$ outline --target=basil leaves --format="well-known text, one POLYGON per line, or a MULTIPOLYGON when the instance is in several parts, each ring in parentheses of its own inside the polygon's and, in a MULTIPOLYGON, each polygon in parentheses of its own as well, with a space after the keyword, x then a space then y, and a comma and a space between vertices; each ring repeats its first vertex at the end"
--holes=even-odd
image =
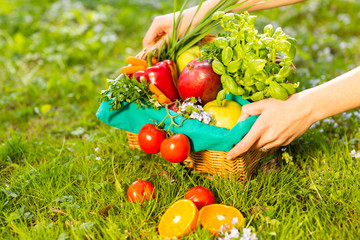
POLYGON ((245 99, 256 101, 271 97, 284 100, 291 94, 295 93, 299 83, 291 83, 294 72, 292 61, 296 54, 295 39, 287 35, 280 27, 275 29, 271 24, 265 26, 261 35, 255 27, 255 17, 246 12, 240 14, 217 12, 213 14, 213 20, 219 21, 220 25, 224 29, 224 33, 219 35, 212 43, 205 45, 201 47, 202 59, 207 59, 211 61, 214 72, 221 76, 223 88, 218 94, 217 101, 221 102, 227 94, 241 95, 245 99))

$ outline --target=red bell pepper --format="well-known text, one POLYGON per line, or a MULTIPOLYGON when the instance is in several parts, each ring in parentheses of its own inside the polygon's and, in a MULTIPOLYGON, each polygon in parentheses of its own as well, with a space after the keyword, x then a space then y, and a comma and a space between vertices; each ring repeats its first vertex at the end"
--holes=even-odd
POLYGON ((138 80, 143 77, 148 81, 146 82, 153 84, 170 99, 173 101, 180 98, 177 89, 176 85, 177 81, 177 68, 175 64, 172 60, 168 59, 157 63, 152 66, 147 68, 143 73, 139 73, 135 74, 138 80))

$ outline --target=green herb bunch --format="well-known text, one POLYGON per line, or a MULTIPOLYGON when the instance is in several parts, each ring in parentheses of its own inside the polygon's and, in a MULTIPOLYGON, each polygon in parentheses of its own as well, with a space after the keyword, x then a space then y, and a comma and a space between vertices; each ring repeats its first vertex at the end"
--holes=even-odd
POLYGON ((217 95, 217 103, 220 104, 227 94, 241 95, 245 99, 249 99, 255 101, 271 97, 283 100, 287 99, 289 95, 295 93, 299 83, 292 83, 294 71, 292 67, 292 62, 296 52, 295 43, 295 39, 285 34, 280 27, 275 30, 271 24, 264 26, 264 34, 260 34, 255 27, 255 17, 246 12, 242 14, 227 13, 218 11, 213 16, 213 20, 219 21, 221 26, 225 31, 211 43, 201 47, 202 59, 207 59, 211 61, 214 72, 220 75, 223 88, 217 95))
POLYGON ((145 108, 150 107, 155 109, 159 109, 162 105, 156 101, 156 98, 153 98, 153 94, 149 90, 147 81, 144 79, 140 82, 137 81, 135 77, 131 78, 125 74, 122 74, 120 77, 114 80, 110 79, 107 80, 110 84, 108 89, 101 91, 99 101, 101 102, 106 101, 110 101, 110 110, 117 110, 121 108, 123 102, 127 102, 129 103, 133 102, 139 106, 145 108))

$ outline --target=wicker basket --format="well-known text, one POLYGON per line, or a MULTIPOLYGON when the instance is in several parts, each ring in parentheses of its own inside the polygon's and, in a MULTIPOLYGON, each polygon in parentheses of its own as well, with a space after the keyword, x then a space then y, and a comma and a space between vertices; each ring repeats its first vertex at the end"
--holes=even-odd
MULTIPOLYGON (((245 182, 247 178, 251 176, 257 168, 259 164, 259 160, 264 157, 268 154, 258 150, 247 151, 236 158, 231 160, 227 160, 226 157, 227 151, 222 151, 202 150, 204 151, 192 152, 189 156, 184 162, 186 166, 195 170, 196 171, 213 175, 220 175, 226 177, 230 177, 242 182, 245 182)), ((129 145, 132 149, 136 148, 140 149, 138 142, 138 134, 127 132, 127 134, 129 145)), ((211 41, 218 36, 209 34, 200 41, 199 44, 203 44, 211 42, 211 41)), ((143 59, 145 59, 149 51, 153 48, 149 47, 142 50, 136 57, 143 59)), ((154 43, 161 40, 161 38, 155 41, 154 43)), ((294 71, 297 69, 292 65, 294 71)), ((276 60, 279 62, 282 60, 278 59, 276 60)))
MULTIPOLYGON (((212 175, 218 175, 226 177, 234 178, 238 181, 245 182, 248 177, 257 169, 260 158, 264 157, 266 153, 256 150, 246 152, 242 154, 236 158, 231 160, 227 160, 226 157, 227 151, 220 151, 202 150, 204 151, 192 152, 189 156, 184 162, 186 166, 195 170, 202 173, 208 173, 212 175)), ((140 149, 138 142, 138 134, 133 133, 126 131, 130 148, 135 149, 140 149)))

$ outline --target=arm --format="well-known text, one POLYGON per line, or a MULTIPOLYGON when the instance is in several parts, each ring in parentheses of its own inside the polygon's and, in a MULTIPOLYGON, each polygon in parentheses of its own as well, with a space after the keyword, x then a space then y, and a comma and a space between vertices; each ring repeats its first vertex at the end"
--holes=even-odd
MULTIPOLYGON (((173 28, 173 21, 174 17, 173 13, 155 17, 143 40, 143 48, 152 44, 154 40, 164 35, 165 35, 165 41, 168 42, 168 33, 171 33, 173 28)), ((258 3, 259 4, 248 9, 249 12, 261 10, 271 8, 278 7, 303 1, 305 0, 270 0, 261 4, 262 0, 250 0, 243 4, 238 8, 233 10, 235 11, 258 3)), ((191 25, 191 29, 195 27, 199 22, 203 16, 213 8, 220 0, 209 0, 204 2, 195 17, 191 25)), ((183 35, 190 23, 198 7, 198 6, 197 6, 184 10, 182 23, 180 29, 179 28, 180 37, 183 37, 183 35)), ((175 18, 179 17, 178 16, 179 12, 175 12, 175 18)), ((240 0, 236 3, 244 2, 244 0, 240 0)), ((157 47, 160 47, 161 43, 158 43, 157 47)))
POLYGON ((313 123, 323 119, 355 108, 360 107, 360 66, 355 69, 319 86, 291 95, 287 100, 283 101, 271 98, 245 105, 239 120, 243 120, 252 115, 260 115, 259 117, 245 137, 228 153, 227 158, 231 159, 251 149, 257 149, 263 146, 267 149, 288 144, 298 137, 302 135, 313 123))

